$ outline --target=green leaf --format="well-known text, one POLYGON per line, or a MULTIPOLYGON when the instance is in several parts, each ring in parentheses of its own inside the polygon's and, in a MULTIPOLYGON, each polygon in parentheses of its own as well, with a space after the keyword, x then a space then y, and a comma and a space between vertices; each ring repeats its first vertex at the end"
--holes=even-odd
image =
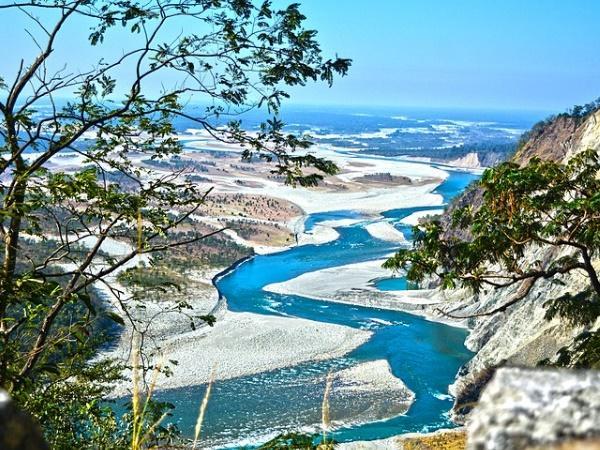
POLYGON ((125 322, 123 318, 118 314, 114 312, 110 312, 110 311, 105 314, 107 318, 120 325, 124 326, 125 324, 125 322))

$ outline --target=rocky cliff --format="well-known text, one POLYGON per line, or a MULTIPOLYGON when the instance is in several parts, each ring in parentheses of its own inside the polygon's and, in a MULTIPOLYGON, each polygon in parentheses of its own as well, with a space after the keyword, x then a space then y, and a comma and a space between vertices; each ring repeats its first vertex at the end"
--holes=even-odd
MULTIPOLYGON (((476 355, 461 371, 456 381, 450 389, 457 399, 454 412, 456 419, 460 421, 473 403, 478 400, 481 388, 491 379, 496 368, 504 366, 534 367, 543 363, 555 363, 564 349, 572 348, 580 337, 600 329, 600 321, 587 326, 572 326, 557 318, 547 321, 545 303, 566 293, 577 294, 589 284, 583 274, 572 273, 561 278, 559 283, 548 280, 539 281, 524 298, 505 311, 490 315, 486 313, 505 304, 526 291, 527 285, 522 285, 500 290, 489 289, 476 295, 466 290, 436 290, 434 296, 442 303, 430 312, 439 316, 449 314, 460 317, 482 315, 476 318, 464 319, 472 330, 466 344, 476 355)), ((534 157, 566 163, 574 154, 590 148, 600 150, 600 111, 584 117, 560 115, 533 128, 514 156, 513 161, 523 165, 534 157)), ((525 256, 530 262, 560 257, 562 255, 546 248, 534 248, 525 256)), ((470 204, 477 205, 481 200, 481 193, 475 188, 468 191, 454 203, 454 207, 470 204)))
POLYGON ((600 372, 594 371, 512 369, 503 368, 498 370, 493 379, 485 388, 475 410, 469 418, 467 428, 468 450, 493 450, 522 449, 533 450, 567 448, 599 449, 600 409, 600 372))
POLYGON ((560 369, 532 369, 500 368, 485 388, 474 411, 469 417, 466 427, 449 430, 441 430, 427 434, 407 434, 377 441, 349 443, 338 446, 343 450, 551 450, 600 450, 600 371, 579 371, 560 369))

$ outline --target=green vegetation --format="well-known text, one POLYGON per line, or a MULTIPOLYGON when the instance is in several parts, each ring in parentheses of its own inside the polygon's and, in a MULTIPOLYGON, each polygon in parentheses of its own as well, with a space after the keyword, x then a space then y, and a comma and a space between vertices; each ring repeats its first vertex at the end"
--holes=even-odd
POLYGON ((476 315, 489 315, 503 311, 525 298, 539 280, 549 280, 555 283, 563 283, 562 279, 566 274, 576 273, 585 275, 586 283, 581 284, 581 292, 546 301, 548 319, 559 316, 572 324, 591 324, 600 314, 600 282, 595 264, 600 253, 600 158, 595 150, 586 150, 576 155, 565 164, 534 158, 523 167, 509 161, 485 172, 477 187, 480 198, 475 204, 457 205, 452 211, 448 223, 438 219, 416 227, 413 249, 400 251, 385 263, 387 268, 407 270, 407 278, 412 281, 421 282, 432 277, 440 279, 443 288, 467 287, 477 292, 483 289, 501 289, 516 285, 520 288, 505 304, 476 315), (538 256, 534 261, 525 257, 535 252, 538 256))
POLYGON ((333 450, 336 444, 331 442, 323 443, 319 443, 320 436, 315 436, 297 433, 288 433, 279 436, 260 446, 259 450, 295 449, 314 450, 333 450))
POLYGON ((284 226, 276 222, 268 223, 262 223, 247 219, 239 219, 235 220, 225 220, 224 222, 230 229, 235 231, 243 239, 261 244, 272 245, 289 245, 293 240, 293 234, 284 226))
MULTIPOLYGON (((275 117, 265 121, 257 133, 246 133, 238 120, 217 128, 215 119, 262 107, 274 114, 288 96, 284 88, 318 80, 331 84, 335 74, 345 75, 351 60, 323 58, 314 30, 307 30, 297 4, 275 10, 268 1, 232 0, 167 1, 27 0, 0 5, 0 10, 22 15, 34 44, 21 65, 0 78, 0 312, 0 383, 20 406, 38 418, 53 449, 91 448, 136 449, 170 440, 173 429, 153 425, 172 406, 151 401, 140 413, 147 417, 121 420, 104 401, 112 382, 122 381, 122 363, 96 359, 98 348, 111 340, 98 324, 111 319, 115 328, 131 321, 127 310, 143 306, 144 302, 113 289, 107 279, 140 256, 193 248, 201 252, 194 244, 216 238, 220 230, 189 229, 189 220, 208 196, 176 166, 165 174, 149 166, 136 167, 129 155, 165 162, 182 151, 182 144, 174 135, 173 119, 184 118, 221 141, 244 146, 246 159, 256 158, 272 162, 273 171, 291 185, 315 185, 324 175, 337 172, 334 164, 310 154, 303 156, 293 152, 310 146, 309 140, 283 132, 284 124, 275 117), (78 57, 59 48, 67 41, 88 39, 91 54, 102 54, 102 60, 87 68, 62 57, 78 57), (92 301, 94 288, 102 284, 115 296, 121 315, 92 301), (63 155, 84 157, 72 171, 48 170, 48 161, 64 162, 63 155), (115 55, 106 54, 103 42, 118 38, 124 48, 115 55), (192 95, 196 101, 210 100, 207 109, 183 110, 192 95), (158 94, 146 90, 152 80, 163 86, 158 94), (44 242, 38 251, 24 241, 44 242), (305 175, 307 166, 318 169, 305 175), (138 424, 149 424, 143 431, 138 424), (123 40, 121 32, 131 34, 123 40), (72 98, 60 103, 57 98, 72 98)), ((213 264, 239 257, 240 249, 229 243, 218 242, 226 251, 211 255, 201 263, 213 264)), ((146 364, 143 373, 155 368, 146 364)))
POLYGON ((593 332, 585 331, 576 338, 572 346, 563 348, 559 351, 558 358, 556 365, 567 367, 600 369, 600 332, 597 331, 593 332))
POLYGON ((163 169, 172 170, 187 170, 191 172, 209 172, 211 168, 217 164, 211 161, 199 162, 191 160, 183 160, 179 155, 175 155, 168 160, 160 159, 161 160, 151 159, 147 159, 142 161, 144 164, 163 169))
MULTIPOLYGON (((478 142, 472 142, 446 147, 440 142, 436 142, 422 146, 415 143, 415 148, 399 148, 398 143, 381 142, 369 146, 369 148, 361 149, 361 153, 378 155, 393 156, 404 156, 429 157, 436 161, 449 161, 459 159, 471 153, 477 153, 481 165, 487 167, 491 167, 510 158, 514 153, 517 146, 515 142, 503 139, 478 142)), ((351 144, 345 141, 343 145, 352 147, 351 144)))
MULTIPOLYGON (((237 261, 253 254, 252 248, 241 246, 228 237, 222 234, 215 234, 197 242, 190 242, 177 247, 165 251, 155 257, 156 261, 176 272, 183 274, 187 273, 192 270, 201 270, 209 268, 229 266, 237 261)), ((174 233, 175 237, 182 241, 187 237, 194 233, 189 231, 187 232, 174 233)))
POLYGON ((180 290, 183 283, 185 283, 185 277, 179 273, 165 267, 158 266, 145 267, 147 266, 137 266, 126 270, 118 274, 117 280, 123 285, 127 287, 137 288, 152 289, 162 288, 164 289, 171 288, 176 290, 180 290))

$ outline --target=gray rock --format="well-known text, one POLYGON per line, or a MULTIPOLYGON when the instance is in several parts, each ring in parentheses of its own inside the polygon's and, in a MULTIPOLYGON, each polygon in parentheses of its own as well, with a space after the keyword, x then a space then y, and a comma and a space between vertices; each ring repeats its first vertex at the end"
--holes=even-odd
POLYGON ((0 449, 5 450, 48 450, 49 448, 43 437, 39 428, 29 415, 19 410, 11 400, 9 395, 4 391, 0 389, 0 449))
MULTIPOLYGON (((456 381, 450 388, 450 393, 458 399, 465 398, 475 401, 478 395, 477 391, 482 385, 482 375, 502 365, 525 367, 536 367, 543 361, 557 361, 558 352, 573 345, 574 340, 582 333, 600 331, 600 317, 595 323, 587 325, 573 325, 559 318, 546 320, 546 302, 560 298, 567 293, 576 294, 589 286, 589 279, 581 270, 557 277, 553 280, 539 280, 523 299, 504 311, 493 315, 488 313, 504 306, 514 298, 526 293, 525 284, 499 289, 485 289, 476 295, 466 289, 434 290, 431 298, 440 302, 430 307, 432 316, 440 310, 455 317, 478 316, 467 321, 471 332, 465 345, 476 354, 461 370, 456 381)), ((557 119, 546 127, 530 134, 530 139, 512 159, 519 164, 525 163, 535 156, 556 161, 567 162, 573 155, 590 148, 600 150, 600 111, 581 122, 565 117, 557 119)), ((470 235, 462 230, 451 230, 451 212, 457 208, 469 205, 475 208, 482 203, 482 190, 474 188, 469 190, 453 201, 448 213, 441 217, 446 237, 453 236, 468 240, 470 235)), ((519 265, 523 267, 535 267, 539 261, 549 262, 570 254, 568 249, 557 249, 544 246, 527 248, 519 265)), ((460 419, 465 410, 454 411, 454 418, 460 419)), ((595 260, 596 267, 600 271, 600 261, 595 260)), ((499 268, 491 266, 491 270, 499 268)))
POLYGON ((501 368, 496 373, 483 392, 478 404, 470 416, 467 425, 469 450, 517 450, 531 448, 549 448, 565 442, 600 437, 600 371, 584 371, 501 368))

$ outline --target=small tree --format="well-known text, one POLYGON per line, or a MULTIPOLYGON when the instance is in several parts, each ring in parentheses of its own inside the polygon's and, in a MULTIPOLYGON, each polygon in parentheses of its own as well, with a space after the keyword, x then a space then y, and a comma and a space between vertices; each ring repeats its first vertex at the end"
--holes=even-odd
MULTIPOLYGON (((98 402, 105 392, 95 380, 119 377, 118 368, 88 361, 104 338, 95 326, 102 314, 91 298, 91 287, 105 282, 137 257, 197 242, 212 234, 188 233, 178 241, 173 234, 197 209, 208 194, 197 187, 182 168, 167 174, 134 164, 132 157, 167 158, 181 152, 182 145, 175 135, 174 118, 189 120, 218 140, 244 146, 244 157, 273 161, 273 170, 290 184, 315 185, 325 173, 335 173, 335 165, 310 153, 296 154, 293 150, 309 148, 310 141, 283 132, 283 123, 275 116, 264 122, 256 133, 246 133, 234 116, 260 106, 277 114, 281 101, 289 96, 282 88, 320 80, 331 84, 335 74, 345 74, 351 62, 345 58, 323 59, 315 31, 305 29, 297 3, 277 11, 268 0, 258 3, 251 0, 120 0, 23 0, 0 5, 2 15, 22 14, 31 24, 26 31, 39 51, 28 60, 26 54, 14 73, 0 76, 0 235, 0 385, 44 421, 45 427, 63 438, 57 447, 80 447, 82 434, 90 438, 94 433, 81 424, 69 427, 69 416, 85 421, 92 414, 97 422, 114 420, 98 402), (90 54, 98 53, 98 61, 87 69, 76 66, 77 54, 61 60, 58 46, 66 40, 88 40, 90 54), (78 157, 79 170, 67 172, 47 167, 65 154, 78 157), (129 250, 116 256, 104 253, 103 246, 113 240, 129 243, 129 250), (116 55, 103 47, 104 41, 117 40, 122 50, 116 55), (185 109, 190 100, 205 102, 204 108, 185 109), (307 175, 302 170, 309 165, 319 170, 307 175), (218 119, 227 118, 227 126, 217 126, 218 119), (154 93, 149 86, 163 85, 154 93)), ((108 311, 103 315, 119 323, 127 319, 108 311)))
POLYGON ((444 224, 438 219, 416 227, 413 250, 401 250, 384 264, 386 268, 407 270, 407 278, 412 281, 421 282, 433 276, 439 278, 444 288, 465 286, 477 291, 486 286, 499 289, 522 283, 519 293, 500 307, 476 315, 489 315, 505 310, 526 297, 538 280, 547 279, 560 282, 560 276, 576 271, 585 274, 589 283, 579 295, 566 295, 549 303, 548 315, 562 314, 570 320, 590 323, 600 314, 600 283, 594 263, 600 250, 600 161, 596 150, 585 150, 564 164, 535 158, 522 167, 512 162, 507 162, 485 172, 476 188, 482 191, 481 204, 458 208, 452 213, 450 223, 444 224), (526 258, 535 249, 554 250, 553 257, 532 261, 526 258))

